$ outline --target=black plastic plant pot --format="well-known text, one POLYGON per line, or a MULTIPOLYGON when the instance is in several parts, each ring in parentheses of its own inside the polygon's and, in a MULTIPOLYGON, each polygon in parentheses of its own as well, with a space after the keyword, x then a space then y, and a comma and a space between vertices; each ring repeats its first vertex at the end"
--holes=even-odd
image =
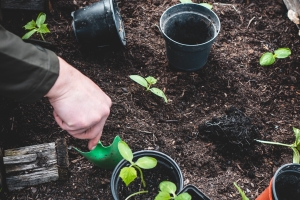
POLYGON ((82 46, 87 47, 95 47, 118 46, 126 46, 125 32, 124 27, 120 13, 117 5, 114 0, 100 0, 100 1, 75 11, 71 14, 73 18, 72 27, 77 40, 82 46))
POLYGON ((273 200, 293 200, 300 199, 300 164, 291 163, 282 166, 277 170, 273 178, 272 189, 272 194, 273 200))
MULTIPOLYGON (((142 170, 146 184, 146 188, 144 188, 149 192, 147 193, 134 196, 136 200, 154 199, 154 197, 158 194, 159 190, 159 183, 163 181, 171 181, 177 186, 177 191, 181 191, 183 187, 183 176, 181 171, 177 163, 171 158, 167 155, 163 153, 157 151, 149 150, 140 151, 133 153, 134 157, 133 159, 134 163, 139 157, 148 156, 153 157, 157 159, 158 163, 156 167, 152 169, 144 169, 142 170)), ((129 166, 129 162, 123 159, 115 168, 112 174, 111 181, 111 190, 114 200, 123 200, 131 194, 139 191, 141 187, 141 180, 138 178, 131 183, 127 188, 122 180, 119 176, 121 169, 126 166, 129 166)), ((138 173, 137 171, 138 177, 140 177, 139 171, 138 173)))
POLYGON ((220 30, 220 22, 218 16, 211 10, 198 4, 190 3, 180 3, 169 8, 163 13, 160 19, 160 26, 166 45, 167 58, 170 66, 175 69, 186 71, 195 71, 201 69, 206 64, 212 46, 220 30))
POLYGON ((193 199, 198 200, 210 200, 207 196, 202 193, 198 188, 193 185, 188 185, 186 186, 185 186, 181 192, 180 193, 180 194, 184 192, 186 192, 191 195, 192 199, 195 200, 193 199))

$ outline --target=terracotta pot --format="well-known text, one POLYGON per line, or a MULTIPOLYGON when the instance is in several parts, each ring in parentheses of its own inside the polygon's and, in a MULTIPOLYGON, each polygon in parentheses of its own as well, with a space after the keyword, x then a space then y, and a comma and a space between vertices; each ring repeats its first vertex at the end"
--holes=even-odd
POLYGON ((256 199, 257 200, 272 200, 272 184, 273 178, 272 178, 269 185, 256 199))

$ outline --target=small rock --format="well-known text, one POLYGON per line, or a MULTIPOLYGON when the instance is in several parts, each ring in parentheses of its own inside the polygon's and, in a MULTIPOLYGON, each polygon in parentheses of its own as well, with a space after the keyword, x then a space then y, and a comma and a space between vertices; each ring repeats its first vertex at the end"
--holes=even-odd
POLYGON ((32 193, 36 193, 37 191, 38 190, 34 187, 32 187, 31 190, 32 193))

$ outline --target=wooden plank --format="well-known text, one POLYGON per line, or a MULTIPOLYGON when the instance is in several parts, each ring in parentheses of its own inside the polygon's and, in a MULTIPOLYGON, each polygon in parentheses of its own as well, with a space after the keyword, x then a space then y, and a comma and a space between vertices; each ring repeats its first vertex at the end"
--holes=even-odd
POLYGON ((56 139, 56 144, 57 162, 59 176, 59 180, 62 181, 66 181, 68 180, 70 175, 69 166, 68 148, 67 147, 66 140, 64 139, 58 139, 57 141, 56 139))
POLYGON ((21 155, 30 154, 38 152, 42 152, 46 150, 53 149, 55 149, 55 144, 54 142, 52 143, 48 143, 35 145, 24 147, 17 148, 13 149, 8 149, 4 151, 4 157, 11 156, 21 155))
POLYGON ((46 0, 1 0, 1 8, 6 9, 16 9, 29 10, 44 11, 47 5, 48 1, 46 0))
POLYGON ((0 195, 3 191, 4 187, 4 171, 3 156, 3 151, 1 147, 0 148, 0 195))
POLYGON ((3 159, 3 163, 6 165, 22 163, 26 163, 36 161, 37 157, 37 154, 27 154, 29 155, 14 156, 4 157, 3 159))

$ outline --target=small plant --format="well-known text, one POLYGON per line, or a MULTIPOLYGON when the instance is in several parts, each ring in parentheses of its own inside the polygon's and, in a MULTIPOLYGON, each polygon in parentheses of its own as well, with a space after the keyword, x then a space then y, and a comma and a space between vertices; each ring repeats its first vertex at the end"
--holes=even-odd
POLYGON ((257 140, 255 141, 260 142, 266 144, 271 144, 283 146, 290 147, 293 151, 293 163, 298 163, 299 165, 300 161, 300 157, 299 153, 300 147, 300 129, 298 129, 294 127, 293 128, 293 129, 295 137, 295 142, 292 144, 286 144, 277 142, 267 141, 257 140))
POLYGON ((235 183, 237 182, 234 182, 234 186, 236 187, 240 194, 242 198, 242 200, 249 200, 249 199, 245 194, 243 190, 235 183))
MULTIPOLYGON (((129 146, 124 141, 120 141, 118 144, 118 149, 123 158, 129 162, 131 166, 125 167, 123 167, 120 172, 119 177, 122 179, 126 186, 127 186, 137 178, 137 173, 136 169, 139 171, 142 184, 144 188, 146 187, 146 183, 144 179, 142 169, 150 169, 154 168, 157 164, 157 160, 155 158, 146 156, 142 157, 141 157, 135 162, 133 162, 133 154, 129 146)), ((125 200, 126 200, 135 195, 142 194, 142 193, 146 193, 149 191, 139 191, 128 196, 125 200)))
POLYGON ((168 181, 164 181, 159 184, 159 186, 160 190, 158 194, 155 198, 155 200, 173 200, 171 199, 178 200, 190 200, 192 199, 191 195, 186 192, 182 193, 177 196, 175 192, 176 192, 177 189, 175 184, 172 182, 168 181))
POLYGON ((163 91, 157 88, 153 87, 150 87, 155 84, 156 84, 157 81, 158 80, 151 76, 146 77, 148 78, 144 78, 138 75, 130 75, 129 77, 134 81, 142 86, 146 88, 146 91, 150 91, 156 95, 163 98, 166 103, 168 102, 167 98, 163 91))
POLYGON ((267 66, 271 65, 275 62, 276 58, 285 58, 291 55, 291 50, 288 48, 278 48, 278 49, 274 51, 274 54, 270 52, 267 52, 263 54, 260 58, 260 62, 259 60, 261 66, 267 66))
POLYGON ((44 23, 46 19, 46 14, 42 12, 40 12, 35 22, 34 20, 33 20, 29 22, 24 26, 25 30, 31 30, 25 34, 22 38, 23 39, 29 39, 34 33, 38 32, 44 41, 45 41, 43 34, 48 33, 50 33, 49 29, 47 28, 47 24, 44 24, 44 23))
MULTIPOLYGON (((206 3, 199 3, 199 5, 201 5, 209 9, 212 9, 214 7, 210 4, 206 3)), ((192 0, 180 0, 181 3, 193 3, 192 0)))

